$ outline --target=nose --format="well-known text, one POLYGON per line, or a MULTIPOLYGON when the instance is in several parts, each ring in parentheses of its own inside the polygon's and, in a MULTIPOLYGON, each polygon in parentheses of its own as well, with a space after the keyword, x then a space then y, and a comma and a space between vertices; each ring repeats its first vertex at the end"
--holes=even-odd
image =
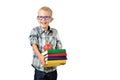
POLYGON ((45 18, 41 19, 45 21, 47 19, 45 18))

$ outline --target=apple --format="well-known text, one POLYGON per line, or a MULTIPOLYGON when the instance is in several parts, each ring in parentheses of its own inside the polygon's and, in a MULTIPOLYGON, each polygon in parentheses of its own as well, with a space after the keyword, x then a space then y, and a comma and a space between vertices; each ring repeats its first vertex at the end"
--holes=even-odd
POLYGON ((43 48, 44 50, 44 51, 52 49, 52 48, 50 44, 45 44, 43 48))

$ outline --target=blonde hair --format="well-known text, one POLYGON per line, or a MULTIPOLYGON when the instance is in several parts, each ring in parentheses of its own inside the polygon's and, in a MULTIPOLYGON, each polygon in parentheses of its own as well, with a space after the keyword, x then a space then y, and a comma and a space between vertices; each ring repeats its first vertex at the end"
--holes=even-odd
POLYGON ((50 12, 50 13, 52 17, 52 11, 49 7, 45 6, 41 7, 38 11, 38 15, 41 10, 42 10, 50 12))

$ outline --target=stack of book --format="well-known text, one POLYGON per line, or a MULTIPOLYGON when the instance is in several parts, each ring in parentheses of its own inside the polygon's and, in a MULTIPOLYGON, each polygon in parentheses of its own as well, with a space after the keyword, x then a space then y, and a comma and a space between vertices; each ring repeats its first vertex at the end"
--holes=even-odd
POLYGON ((66 64, 67 57, 66 50, 67 49, 51 49, 53 50, 48 50, 43 53, 42 54, 42 55, 47 56, 46 61, 46 66, 43 67, 53 67, 61 65, 66 64))

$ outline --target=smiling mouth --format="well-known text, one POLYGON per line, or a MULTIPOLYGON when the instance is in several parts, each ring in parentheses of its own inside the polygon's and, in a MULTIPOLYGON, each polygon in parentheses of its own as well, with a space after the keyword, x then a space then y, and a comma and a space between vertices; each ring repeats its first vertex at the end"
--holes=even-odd
POLYGON ((42 22, 43 25, 46 25, 48 23, 46 22, 42 22))

